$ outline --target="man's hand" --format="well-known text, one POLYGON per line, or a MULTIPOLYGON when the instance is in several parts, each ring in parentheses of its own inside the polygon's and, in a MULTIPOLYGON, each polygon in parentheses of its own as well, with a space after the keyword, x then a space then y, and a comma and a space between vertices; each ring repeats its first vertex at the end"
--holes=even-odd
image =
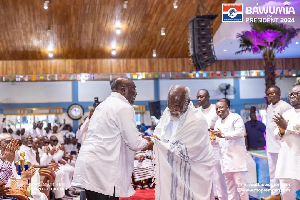
POLYGON ((155 139, 160 141, 160 137, 159 139, 156 135, 151 136, 155 138, 155 139))
POLYGON ((6 118, 4 118, 3 117, 2 122, 5 122, 6 118))
POLYGON ((63 165, 67 164, 66 163, 64 160, 60 160, 59 163, 63 165))
POLYGON ((21 173, 21 178, 24 178, 28 179, 34 175, 36 171, 35 167, 34 169, 35 165, 32 165, 29 169, 25 171, 25 169, 23 169, 23 171, 21 173))
POLYGON ((10 143, 7 145, 2 153, 3 156, 1 158, 2 160, 7 161, 11 163, 14 161, 15 156, 15 152, 18 148, 19 147, 18 140, 12 139, 10 143))
POLYGON ((274 115, 273 121, 275 122, 278 127, 280 131, 280 133, 282 136, 285 132, 287 128, 288 124, 289 121, 286 121, 279 112, 278 115, 274 115))
POLYGON ((222 138, 226 137, 225 136, 218 127, 218 130, 214 131, 213 129, 212 134, 215 135, 217 137, 222 138))
POLYGON ((1 182, 0 185, 0 196, 5 196, 6 194, 9 190, 10 189, 5 187, 6 183, 1 182))
POLYGON ((50 149, 48 146, 45 146, 44 150, 46 154, 49 154, 51 150, 50 149))
POLYGON ((141 151, 152 150, 153 150, 153 146, 154 144, 150 137, 145 137, 144 140, 145 138, 148 142, 148 143, 144 149, 141 151))
POLYGON ((141 161, 143 161, 145 159, 144 155, 141 155, 138 160, 141 161))

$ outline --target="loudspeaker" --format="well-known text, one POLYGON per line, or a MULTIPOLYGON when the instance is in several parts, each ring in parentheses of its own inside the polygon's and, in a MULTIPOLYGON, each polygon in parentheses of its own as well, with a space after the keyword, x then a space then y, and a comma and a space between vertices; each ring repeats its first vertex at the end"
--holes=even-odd
POLYGON ((213 31, 211 27, 212 23, 212 21, 219 15, 202 15, 200 16, 196 16, 189 20, 190 36, 190 53, 192 60, 193 63, 197 71, 208 67, 212 64, 216 62, 217 59, 214 52, 213 43, 213 35, 212 37, 213 31))
POLYGON ((158 119, 160 119, 161 115, 161 110, 160 101, 155 101, 153 102, 149 102, 150 116, 154 116, 158 119))

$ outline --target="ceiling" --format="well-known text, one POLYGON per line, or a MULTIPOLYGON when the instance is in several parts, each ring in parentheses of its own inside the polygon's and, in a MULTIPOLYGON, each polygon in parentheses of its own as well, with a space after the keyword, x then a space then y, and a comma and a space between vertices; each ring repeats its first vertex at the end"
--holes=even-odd
MULTIPOLYGON (((199 0, 179 0, 177 9, 172 8, 174 0, 128 0, 127 9, 123 9, 124 0, 50 0, 49 7, 46 11, 43 7, 44 0, 0 0, 0 60, 31 60, 48 59, 49 50, 53 51, 54 59, 83 59, 106 58, 151 58, 153 49, 156 49, 158 58, 182 58, 189 57, 188 40, 189 36, 188 25, 188 20, 193 17, 196 13, 199 0), (120 22, 121 28, 121 35, 115 33, 117 23, 120 22), (111 55, 112 47, 118 51, 116 56, 111 55), (161 37, 161 28, 165 28, 166 35, 161 37)), ((235 0, 202 0, 207 8, 211 9, 212 13, 218 13, 219 17, 214 22, 213 28, 215 33, 221 23, 221 7, 222 3, 231 3, 235 0)))

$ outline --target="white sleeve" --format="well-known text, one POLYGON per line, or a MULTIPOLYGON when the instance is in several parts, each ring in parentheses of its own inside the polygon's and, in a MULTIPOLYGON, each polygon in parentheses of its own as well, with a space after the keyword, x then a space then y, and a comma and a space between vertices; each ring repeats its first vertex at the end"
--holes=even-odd
POLYGON ((65 126, 65 124, 63 124, 60 128, 59 127, 57 132, 61 132, 65 126))
POLYGON ((48 155, 45 153, 44 152, 40 158, 40 165, 47 165, 51 162, 52 158, 52 156, 50 155, 48 155))
POLYGON ((3 133, 3 124, 5 123, 0 122, 0 133, 3 133))
POLYGON ((244 123, 242 119, 242 118, 239 117, 239 118, 234 121, 234 131, 223 133, 225 135, 225 139, 230 140, 234 140, 236 139, 245 137, 245 130, 244 123))
POLYGON ((65 151, 59 150, 58 152, 53 155, 53 159, 57 164, 58 162, 59 161, 62 159, 64 152, 65 151))
POLYGON ((117 118, 121 133, 122 138, 123 136, 124 141, 129 148, 134 151, 138 151, 143 149, 144 148, 145 148, 148 143, 148 141, 140 136, 138 131, 136 127, 135 114, 133 108, 128 108, 126 107, 118 112, 118 116, 116 116, 117 118))

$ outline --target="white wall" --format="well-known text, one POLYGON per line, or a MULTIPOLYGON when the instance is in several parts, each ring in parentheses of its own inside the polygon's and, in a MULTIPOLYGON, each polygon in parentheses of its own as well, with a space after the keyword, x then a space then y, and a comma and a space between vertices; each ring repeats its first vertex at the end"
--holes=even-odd
MULTIPOLYGON (((172 85, 177 84, 183 85, 189 87, 191 91, 191 98, 192 100, 196 100, 196 96, 198 91, 201 89, 205 89, 209 91, 210 95, 210 99, 217 99, 224 98, 224 94, 220 92, 218 88, 221 83, 226 83, 230 84, 234 87, 234 80, 232 79, 208 79, 204 80, 160 80, 160 100, 167 100, 167 95, 169 90, 172 85)), ((228 95, 227 98, 232 99, 234 98, 234 95, 228 95)))
MULTIPOLYGON (((79 98, 79 102, 83 102, 94 101, 94 97, 98 97, 100 102, 104 100, 110 95, 111 91, 110 82, 108 81, 88 81, 84 83, 79 82, 78 87, 79 98)), ((136 101, 143 101, 154 100, 154 81, 152 80, 143 80, 141 81, 134 81, 136 85, 137 95, 136 101)))
POLYGON ((0 98, 0 103, 40 103, 63 102, 72 102, 72 82, 65 82, 19 82, 21 83, 15 82, 4 82, 0 83, 0 89, 1 93, 0 98))
MULTIPOLYGON (((240 79, 240 98, 243 99, 248 99, 263 98, 265 95, 265 79, 263 78, 247 78, 243 80, 240 79)), ((291 77, 293 78, 283 78, 281 79, 277 78, 276 81, 276 85, 281 88, 281 96, 282 98, 286 98, 289 92, 296 81, 296 78, 291 77)))

